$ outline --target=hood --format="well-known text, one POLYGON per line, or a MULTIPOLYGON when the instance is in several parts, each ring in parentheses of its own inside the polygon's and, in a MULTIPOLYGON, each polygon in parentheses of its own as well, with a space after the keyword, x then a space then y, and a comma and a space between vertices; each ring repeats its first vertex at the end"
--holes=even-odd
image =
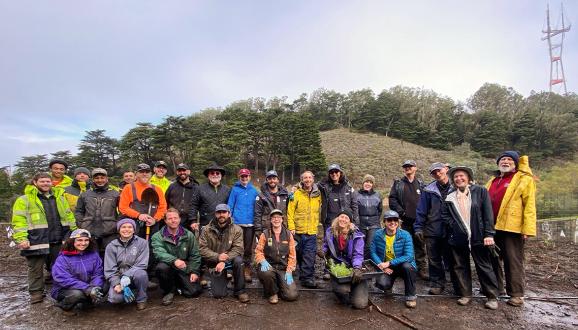
MULTIPOLYGON (((310 196, 315 197, 320 196, 321 193, 320 192, 318 185, 315 183, 313 183, 313 186, 311 191, 310 196)), ((298 185, 298 190, 302 191, 304 194, 308 194, 309 192, 304 189, 303 188, 301 181, 298 185)))
MULTIPOLYGON (((35 197, 39 192, 38 188, 36 186, 29 184, 27 185, 26 185, 24 190, 24 194, 35 198, 35 197)), ((61 196, 64 192, 64 190, 62 189, 57 189, 51 188, 51 193, 56 197, 57 197, 61 196)))
MULTIPOLYGON (((278 185, 278 191, 277 195, 280 196, 284 195, 288 195, 288 192, 286 188, 281 185, 278 185)), ((270 194, 269 188, 267 183, 263 183, 265 184, 261 185, 260 190, 263 194, 270 194)))

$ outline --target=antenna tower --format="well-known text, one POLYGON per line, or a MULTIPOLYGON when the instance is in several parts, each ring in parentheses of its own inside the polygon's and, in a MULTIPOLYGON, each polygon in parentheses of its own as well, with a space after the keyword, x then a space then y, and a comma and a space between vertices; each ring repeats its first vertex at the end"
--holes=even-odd
POLYGON ((562 84, 564 90, 564 94, 567 94, 566 82, 564 72, 562 59, 563 43, 565 33, 569 31, 571 27, 571 24, 565 26, 564 9, 561 3, 561 26, 559 29, 557 25, 554 29, 551 27, 549 5, 547 5, 546 16, 546 29, 541 32, 545 35, 540 39, 548 41, 550 62, 550 70, 549 91, 552 92, 552 86, 559 84, 562 84))

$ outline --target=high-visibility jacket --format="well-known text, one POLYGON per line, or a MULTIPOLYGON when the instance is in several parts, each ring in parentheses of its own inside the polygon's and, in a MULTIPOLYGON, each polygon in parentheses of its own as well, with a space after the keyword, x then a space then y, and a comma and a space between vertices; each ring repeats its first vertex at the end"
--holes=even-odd
MULTIPOLYGON (((25 194, 19 197, 14 204, 11 224, 14 231, 13 237, 16 243, 27 241, 30 243, 30 248, 21 251, 22 256, 49 254, 49 228, 45 210, 38 195, 39 191, 34 185, 28 185, 25 189, 25 194)), ((68 203, 65 198, 63 189, 51 189, 51 193, 53 194, 56 201, 57 209, 62 227, 63 239, 69 231, 77 228, 74 215, 70 208, 68 203)))
POLYGON ((149 183, 160 187, 163 193, 164 194, 167 190, 171 183, 172 182, 165 177, 161 178, 160 178, 155 175, 153 175, 150 180, 149 183))
POLYGON ((69 186, 72 184, 73 180, 72 178, 66 175, 63 175, 63 179, 58 183, 58 185, 52 187, 56 188, 60 188, 64 189, 64 188, 69 186))

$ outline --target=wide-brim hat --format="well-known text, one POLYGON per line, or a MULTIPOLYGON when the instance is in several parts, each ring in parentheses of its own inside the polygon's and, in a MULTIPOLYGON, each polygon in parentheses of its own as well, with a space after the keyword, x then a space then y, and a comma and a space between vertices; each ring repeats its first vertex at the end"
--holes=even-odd
POLYGON ((452 167, 448 172, 449 179, 453 182, 453 177, 456 171, 464 171, 468 174, 469 178, 469 181, 472 182, 474 181, 474 176, 473 171, 470 167, 464 166, 454 166, 456 167, 452 167))
POLYGON ((205 169, 203 172, 204 176, 207 177, 210 171, 217 171, 221 172, 221 175, 224 176, 226 175, 226 172, 224 168, 216 164, 213 164, 205 169))

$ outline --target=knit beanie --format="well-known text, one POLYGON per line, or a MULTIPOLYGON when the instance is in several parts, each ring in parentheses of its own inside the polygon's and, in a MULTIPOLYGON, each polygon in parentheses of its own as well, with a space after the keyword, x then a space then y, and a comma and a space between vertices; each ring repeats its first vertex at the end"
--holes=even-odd
POLYGON ((497 157, 496 162, 498 165, 500 160, 500 159, 504 157, 508 157, 512 158, 515 163, 516 169, 518 166, 518 164, 520 156, 518 152, 514 151, 505 151, 497 157))
POLYGON ((90 171, 85 167, 79 167, 74 170, 74 176, 75 176, 80 173, 83 173, 87 175, 88 176, 90 176, 90 171))
POLYGON ((117 231, 119 231, 120 227, 124 224, 128 223, 132 225, 134 230, 136 231, 136 225, 133 219, 128 218, 124 218, 120 220, 119 220, 116 225, 117 231))
POLYGON ((344 210, 340 211, 337 215, 338 218, 341 214, 344 214, 348 216, 351 222, 353 222, 354 221, 353 216, 351 212, 347 210, 344 210))
POLYGON ((362 182, 364 183, 369 181, 370 182, 373 184, 375 183, 375 179, 374 176, 370 175, 371 174, 367 174, 363 177, 363 181, 362 182))

